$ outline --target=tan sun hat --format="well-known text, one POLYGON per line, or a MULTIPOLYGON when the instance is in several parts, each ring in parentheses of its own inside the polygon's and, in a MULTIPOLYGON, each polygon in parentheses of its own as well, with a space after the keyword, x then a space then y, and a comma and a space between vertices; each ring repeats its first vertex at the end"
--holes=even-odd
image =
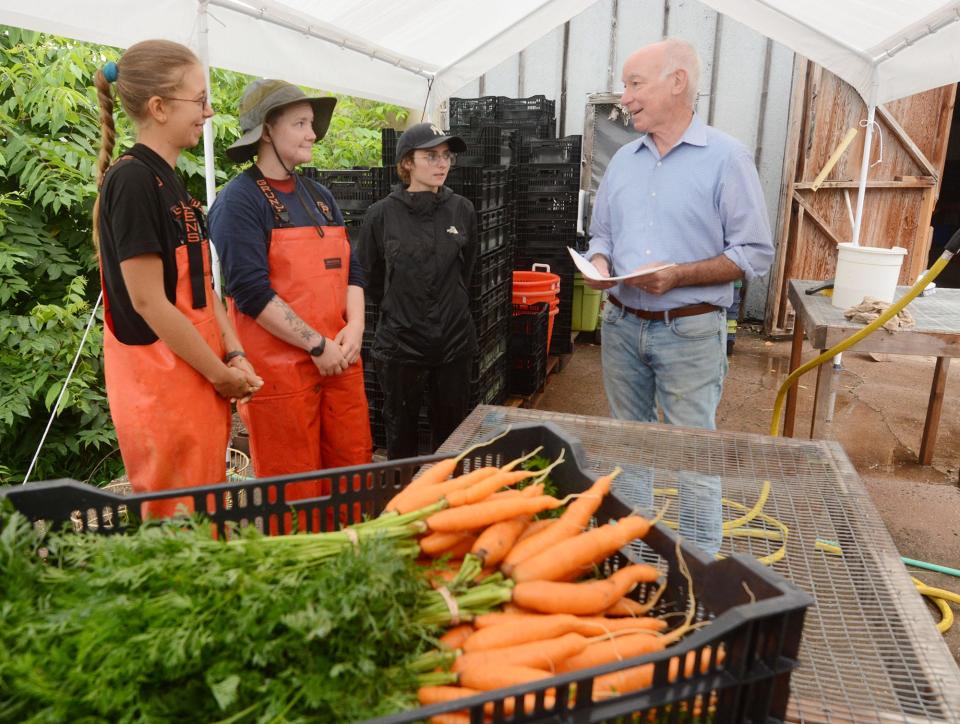
POLYGON ((310 102, 314 112, 313 129, 319 141, 326 134, 337 100, 332 97, 309 97, 298 87, 285 81, 272 79, 259 79, 246 86, 239 104, 239 117, 242 136, 226 150, 226 155, 233 161, 238 163, 250 160, 256 155, 257 147, 262 135, 263 125, 269 113, 278 108, 298 102, 310 102))

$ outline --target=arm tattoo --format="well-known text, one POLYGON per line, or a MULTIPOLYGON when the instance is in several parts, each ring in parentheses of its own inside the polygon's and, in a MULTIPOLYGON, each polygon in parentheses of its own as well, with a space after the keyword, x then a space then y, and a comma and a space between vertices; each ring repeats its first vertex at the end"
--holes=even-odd
POLYGON ((287 303, 278 296, 275 295, 269 303, 279 306, 285 319, 294 333, 306 342, 312 342, 319 334, 306 324, 287 303))

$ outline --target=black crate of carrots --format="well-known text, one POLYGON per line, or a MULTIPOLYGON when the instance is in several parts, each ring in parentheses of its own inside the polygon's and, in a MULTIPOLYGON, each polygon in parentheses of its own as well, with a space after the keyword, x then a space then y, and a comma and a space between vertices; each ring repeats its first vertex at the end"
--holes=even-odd
MULTIPOLYGON (((669 648, 647 655, 399 713, 374 720, 379 724, 408 724, 450 712, 467 710, 472 721, 485 722, 485 709, 504 721, 503 706, 531 694, 531 710, 510 721, 608 721, 619 717, 656 721, 779 722, 785 718, 792 670, 796 669, 805 613, 813 600, 752 558, 738 555, 717 561, 681 541, 666 526, 654 525, 642 539, 666 573, 666 582, 655 611, 660 615, 688 611, 691 594, 697 597, 692 620, 703 625, 669 648), (596 677, 649 664, 647 687, 593 702, 596 677)), ((421 466, 454 456, 454 452, 337 469, 160 492, 120 496, 74 480, 62 479, 0 489, 0 494, 31 521, 43 521, 50 527, 121 535, 135 524, 145 502, 180 498, 206 514, 220 537, 230 537, 227 524, 253 523, 269 535, 290 531, 293 518, 300 524, 299 531, 333 530, 380 514, 389 500, 409 483, 421 466), (286 486, 308 479, 323 481, 329 495, 286 503, 286 486), (247 503, 241 507, 231 502, 243 497, 247 503)), ((594 480, 579 442, 552 424, 515 424, 490 444, 465 455, 455 466, 458 473, 488 465, 500 466, 537 448, 550 460, 565 459, 550 473, 560 497, 585 491, 594 480)), ((594 517, 598 522, 619 519, 633 512, 614 492, 605 497, 594 517)), ((600 567, 608 572, 640 559, 630 546, 608 558, 600 567)), ((640 603, 658 594, 656 584, 641 584, 629 595, 640 603)), ((608 460, 605 465, 612 469, 618 461, 608 460)))

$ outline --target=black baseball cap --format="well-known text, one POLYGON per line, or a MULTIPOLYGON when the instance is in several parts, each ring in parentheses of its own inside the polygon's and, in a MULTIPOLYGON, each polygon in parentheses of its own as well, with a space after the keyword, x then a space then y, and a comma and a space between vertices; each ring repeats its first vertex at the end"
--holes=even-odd
POLYGON ((449 149, 455 153, 461 153, 467 150, 467 145, 461 137, 454 135, 447 135, 436 125, 429 123, 421 123, 410 127, 398 138, 396 150, 396 157, 398 161, 411 150, 432 148, 447 142, 449 149))

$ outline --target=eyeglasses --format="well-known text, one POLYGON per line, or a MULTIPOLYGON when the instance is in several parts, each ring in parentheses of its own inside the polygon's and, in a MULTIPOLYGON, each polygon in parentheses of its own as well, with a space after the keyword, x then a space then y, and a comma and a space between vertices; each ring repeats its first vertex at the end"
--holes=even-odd
POLYGON ((457 156, 456 153, 450 152, 445 152, 439 153, 431 151, 425 151, 421 157, 425 159, 430 166, 439 166, 441 161, 447 161, 451 166, 455 165, 457 156))
POLYGON ((164 96, 163 98, 167 100, 172 100, 190 103, 195 103, 199 104, 201 112, 206 108, 209 102, 209 97, 205 94, 200 98, 190 98, 192 99, 174 97, 164 96))

